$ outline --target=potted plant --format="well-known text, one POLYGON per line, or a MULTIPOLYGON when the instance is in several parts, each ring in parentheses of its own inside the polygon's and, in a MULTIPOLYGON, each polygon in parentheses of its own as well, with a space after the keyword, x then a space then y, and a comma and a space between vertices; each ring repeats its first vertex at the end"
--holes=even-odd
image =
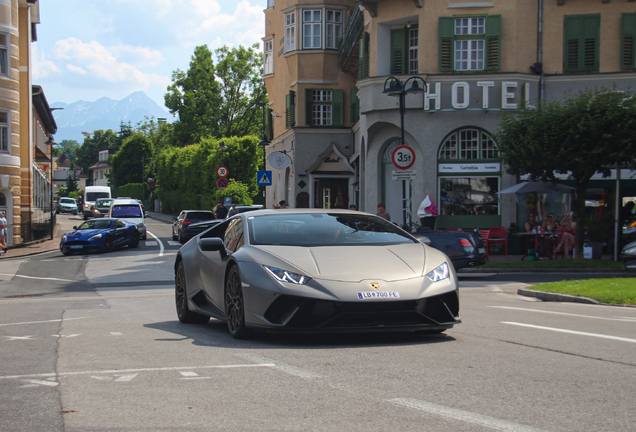
POLYGON ((586 233, 589 247, 592 247, 592 259, 601 259, 604 244, 607 240, 609 229, 609 223, 606 216, 601 218, 592 218, 588 219, 586 227, 586 233))

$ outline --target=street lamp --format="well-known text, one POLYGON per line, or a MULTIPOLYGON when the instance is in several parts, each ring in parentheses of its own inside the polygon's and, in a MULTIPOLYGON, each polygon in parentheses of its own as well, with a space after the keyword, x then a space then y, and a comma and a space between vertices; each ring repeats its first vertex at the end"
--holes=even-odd
POLYGON ((221 166, 223 166, 223 152, 228 149, 223 139, 223 141, 221 141, 219 145, 216 149, 221 151, 221 166))
POLYGON ((54 226, 53 201, 53 159, 52 161, 53 155, 53 146, 57 145, 53 138, 53 135, 50 135, 49 139, 45 143, 46 145, 50 145, 50 164, 49 168, 50 172, 50 191, 49 195, 50 201, 50 220, 51 240, 53 240, 54 230, 54 226))
MULTIPOLYGON (((256 102, 253 104, 262 108, 263 112, 263 133, 261 141, 256 145, 262 146, 264 159, 263 164, 263 170, 266 171, 266 148, 271 142, 267 139, 267 135, 265 130, 266 124, 266 109, 267 103, 263 102, 256 102)), ((265 186, 263 186, 263 204, 266 208, 266 191, 265 186)))
MULTIPOLYGON (((395 96, 399 98, 400 125, 401 133, 401 139, 400 144, 405 146, 404 132, 405 96, 408 94, 426 93, 427 85, 423 78, 416 76, 409 77, 404 81, 402 81, 398 78, 391 76, 385 80, 383 93, 389 96, 395 96), (406 89, 408 82, 412 82, 410 88, 406 89), (421 81, 422 87, 419 86, 418 81, 421 81)), ((402 180, 403 215, 404 224, 408 227, 410 224, 410 212, 407 213, 406 180, 402 180)))

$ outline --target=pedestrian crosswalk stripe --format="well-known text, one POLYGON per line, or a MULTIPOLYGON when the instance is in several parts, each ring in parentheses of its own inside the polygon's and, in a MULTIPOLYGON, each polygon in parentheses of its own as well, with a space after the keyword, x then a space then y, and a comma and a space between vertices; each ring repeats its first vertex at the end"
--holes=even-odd
POLYGON ((157 241, 146 241, 145 244, 147 247, 150 246, 158 246, 158 245, 157 241))
POLYGON ((180 245, 182 244, 177 241, 167 241, 168 245, 173 246, 182 246, 180 245))

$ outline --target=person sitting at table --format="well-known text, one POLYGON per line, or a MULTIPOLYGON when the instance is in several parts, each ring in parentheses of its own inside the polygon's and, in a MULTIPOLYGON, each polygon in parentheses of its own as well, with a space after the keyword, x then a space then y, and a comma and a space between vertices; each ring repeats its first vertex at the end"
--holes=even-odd
POLYGON ((542 229, 547 232, 555 232, 558 226, 558 224, 555 218, 553 213, 549 213, 546 218, 545 217, 541 225, 541 229, 542 229))
POLYGON ((528 214, 528 219, 524 226, 526 232, 531 233, 529 232, 534 232, 535 228, 539 225, 535 222, 536 220, 536 215, 532 213, 528 214))
POLYGON ((557 246, 554 251, 559 252, 563 248, 565 258, 569 258, 569 251, 575 248, 575 243, 576 223, 572 221, 572 216, 569 212, 564 215, 563 219, 559 225, 563 228, 563 232, 560 237, 559 242, 557 246))

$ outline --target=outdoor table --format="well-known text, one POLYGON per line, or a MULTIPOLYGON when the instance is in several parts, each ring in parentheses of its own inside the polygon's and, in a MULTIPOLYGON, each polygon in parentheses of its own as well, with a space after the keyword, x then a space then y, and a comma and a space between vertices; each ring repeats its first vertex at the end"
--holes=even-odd
MULTIPOLYGON (((537 251, 537 255, 539 259, 542 257, 552 259, 550 252, 549 250, 547 255, 541 254, 540 243, 540 238, 559 237, 553 232, 519 232, 514 235, 525 237, 534 237, 535 247, 537 251)), ((523 260, 529 256, 527 253, 520 259, 523 260)))

